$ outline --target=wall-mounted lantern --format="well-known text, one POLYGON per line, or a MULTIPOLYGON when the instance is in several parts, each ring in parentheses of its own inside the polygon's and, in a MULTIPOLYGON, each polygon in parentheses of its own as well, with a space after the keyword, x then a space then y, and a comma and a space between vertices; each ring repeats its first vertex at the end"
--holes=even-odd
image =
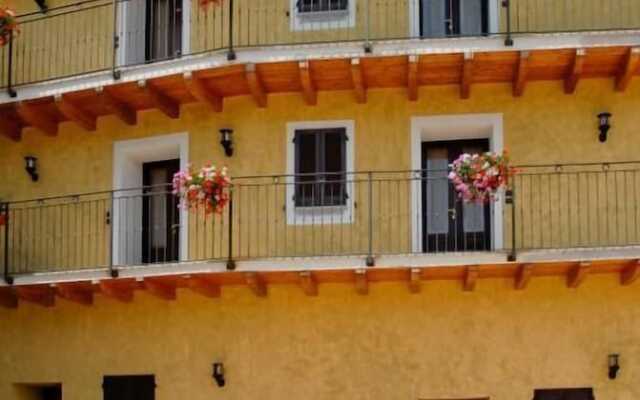
POLYGON ((232 138, 233 130, 229 128, 223 128, 219 130, 220 132, 221 138, 220 143, 224 149, 225 153, 227 157, 231 157, 233 154, 233 145, 232 138))
POLYGON ((213 371, 212 375, 218 387, 224 387, 226 382, 225 383, 224 371, 224 367, 223 363, 219 362, 217 362, 213 364, 213 371))
POLYGON ((611 113, 607 112, 603 112, 599 114, 598 113, 599 127, 599 132, 600 130, 599 138, 600 142, 606 142, 608 133, 611 127, 610 123, 610 119, 612 115, 611 113))
POLYGON ((25 158, 24 156, 25 164, 25 169, 31 178, 32 181, 34 182, 38 181, 39 177, 38 173, 37 172, 37 158, 33 156, 26 156, 25 158))
POLYGON ((616 379, 618 373, 620 369, 619 362, 619 354, 609 354, 608 359, 608 375, 610 380, 616 379))

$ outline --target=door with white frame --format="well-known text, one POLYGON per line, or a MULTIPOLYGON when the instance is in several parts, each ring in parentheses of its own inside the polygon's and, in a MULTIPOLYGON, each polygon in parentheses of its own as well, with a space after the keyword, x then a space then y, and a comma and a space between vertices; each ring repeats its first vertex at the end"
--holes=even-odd
POLYGON ((169 59, 178 57, 187 51, 189 22, 189 0, 124 0, 119 3, 119 13, 118 36, 119 44, 118 61, 119 65, 133 65, 169 59))
POLYGON ((412 12, 413 18, 414 33, 422 37, 434 38, 452 36, 475 36, 484 35, 497 31, 497 23, 498 9, 497 0, 413 0, 418 2, 416 10, 412 12))

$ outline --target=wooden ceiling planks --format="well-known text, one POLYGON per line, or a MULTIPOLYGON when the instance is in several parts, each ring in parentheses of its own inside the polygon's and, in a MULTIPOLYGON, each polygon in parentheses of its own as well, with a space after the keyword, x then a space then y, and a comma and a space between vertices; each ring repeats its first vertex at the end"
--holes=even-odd
POLYGON ((315 104, 317 91, 353 90, 355 101, 365 102, 367 89, 394 88, 407 88, 409 100, 416 99, 419 86, 440 85, 461 85, 461 96, 472 95, 473 84, 496 83, 510 83, 514 85, 514 96, 523 95, 525 84, 534 81, 564 80, 567 93, 574 93, 580 79, 611 78, 617 90, 623 90, 640 72, 638 49, 617 46, 583 49, 536 50, 527 52, 526 67, 522 61, 522 53, 515 51, 467 53, 466 58, 464 53, 434 54, 411 56, 365 57, 357 59, 348 58, 305 61, 301 71, 300 62, 279 62, 250 65, 237 64, 194 71, 198 82, 185 82, 184 74, 179 74, 149 79, 141 86, 139 82, 127 82, 96 89, 86 89, 66 94, 61 98, 77 108, 71 110, 52 96, 0 106, 0 133, 12 140, 20 140, 23 127, 33 126, 49 135, 57 135, 59 122, 74 120, 89 129, 93 128, 93 118, 114 114, 127 124, 134 125, 137 121, 136 112, 160 107, 169 117, 177 118, 181 104, 197 101, 209 104, 215 112, 221 110, 224 97, 253 96, 257 106, 267 107, 268 93, 301 93, 307 104, 315 104))

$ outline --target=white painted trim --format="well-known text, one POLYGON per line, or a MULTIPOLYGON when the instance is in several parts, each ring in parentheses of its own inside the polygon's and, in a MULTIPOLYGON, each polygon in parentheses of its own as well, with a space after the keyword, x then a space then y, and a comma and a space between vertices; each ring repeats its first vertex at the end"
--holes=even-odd
POLYGON ((515 46, 505 48, 503 35, 476 38, 419 39, 384 41, 376 42, 372 53, 364 54, 363 50, 364 42, 334 43, 326 43, 314 45, 301 45, 259 47, 247 49, 236 49, 237 60, 229 62, 225 51, 183 57, 179 59, 121 68, 121 78, 115 81, 110 70, 16 87, 17 97, 10 97, 6 91, 0 91, 0 104, 52 96, 82 90, 88 90, 110 85, 190 72, 236 64, 277 62, 345 58, 476 52, 529 51, 539 49, 565 49, 628 46, 640 46, 640 30, 633 31, 515 35, 515 46))
POLYGON ((308 13, 299 13, 297 7, 298 0, 290 0, 290 31, 312 31, 342 29, 351 28, 355 26, 356 20, 356 10, 357 8, 355 4, 357 0, 349 0, 348 5, 348 9, 343 11, 308 13))
MULTIPOLYGON (((489 139, 490 151, 502 152, 504 148, 503 129, 503 114, 465 114, 412 117, 410 137, 411 147, 411 162, 412 170, 416 171, 421 170, 422 156, 422 142, 429 141, 470 139, 489 139)), ((414 252, 420 252, 422 247, 421 188, 421 180, 414 180, 412 184, 412 247, 414 252)), ((493 248, 497 250, 503 249, 503 217, 504 199, 501 198, 491 206, 492 221, 491 219, 492 242, 493 248)))
MULTIPOLYGON (((114 198, 135 195, 135 191, 121 190, 142 187, 142 175, 141 166, 143 162, 161 161, 173 158, 180 158, 180 169, 186 169, 189 164, 189 134, 185 132, 175 134, 163 135, 140 139, 117 141, 113 143, 113 178, 114 198), (132 168, 139 169, 139 176, 134 176, 137 172, 132 171, 132 168)), ((188 260, 188 211, 180 210, 180 261, 188 260)), ((114 226, 112 249, 114 265, 120 265, 120 231, 114 226)), ((112 222, 120 221, 119 208, 116 201, 113 212, 112 222)))
POLYGON ((304 121, 287 123, 286 160, 286 207, 287 225, 294 225, 345 224, 353 223, 354 213, 354 201, 355 195, 354 191, 353 176, 347 175, 346 189, 348 198, 345 206, 331 207, 296 207, 294 202, 295 188, 295 145, 293 141, 296 130, 305 129, 345 128, 347 137, 346 148, 346 169, 348 173, 354 171, 355 125, 354 120, 329 120, 325 121, 304 121))
MULTIPOLYGON (((420 16, 421 0, 409 0, 408 3, 409 10, 408 10, 410 33, 412 37, 420 37, 420 16)), ((489 14, 489 34, 497 34, 499 30, 499 21, 501 2, 498 0, 489 0, 489 4, 488 8, 489 14)))
POLYGON ((192 8, 191 0, 182 0, 182 44, 182 55, 189 54, 191 49, 190 45, 191 31, 191 6, 192 8))

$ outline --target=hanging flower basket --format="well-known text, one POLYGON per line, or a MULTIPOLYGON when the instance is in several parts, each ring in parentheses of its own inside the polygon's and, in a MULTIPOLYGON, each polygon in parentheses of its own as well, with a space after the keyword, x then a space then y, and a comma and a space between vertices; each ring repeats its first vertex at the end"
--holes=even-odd
POLYGON ((451 169, 449 177, 460 199, 466 202, 473 203, 487 203, 496 199, 497 192, 501 189, 508 187, 510 179, 518 172, 513 167, 509 167, 509 158, 506 152, 499 154, 489 152, 480 154, 463 154, 450 165, 451 169))
POLYGON ((180 171, 175 174, 173 178, 173 194, 177 196, 180 200, 180 207, 187 210, 196 210, 203 208, 206 216, 213 213, 220 214, 222 213, 229 200, 229 195, 228 191, 231 181, 227 174, 226 166, 218 171, 215 166, 210 165, 206 165, 196 172, 190 168, 184 171, 180 171))
POLYGON ((11 38, 16 36, 19 32, 18 25, 15 14, 13 10, 7 7, 0 7, 0 47, 4 46, 9 42, 11 38))

